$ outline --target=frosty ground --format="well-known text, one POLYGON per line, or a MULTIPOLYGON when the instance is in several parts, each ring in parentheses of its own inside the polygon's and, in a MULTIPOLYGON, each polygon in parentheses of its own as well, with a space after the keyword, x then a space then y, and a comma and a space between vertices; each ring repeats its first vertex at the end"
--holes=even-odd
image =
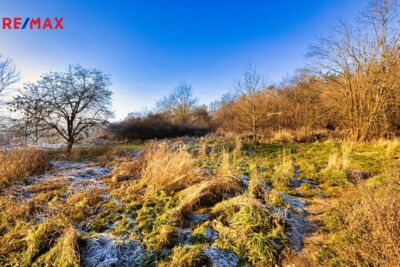
POLYGON ((5 266, 191 266, 267 266, 272 264, 303 266, 322 263, 340 262, 341 256, 329 242, 337 239, 338 226, 331 226, 337 200, 347 191, 363 186, 377 187, 392 175, 387 172, 388 167, 395 168, 400 154, 399 146, 391 143, 356 144, 331 141, 307 144, 253 144, 216 136, 202 138, 187 138, 135 145, 125 144, 80 148, 64 159, 57 150, 49 151, 49 166, 44 172, 19 179, 3 189, 1 195, 1 250, 0 263, 5 266))

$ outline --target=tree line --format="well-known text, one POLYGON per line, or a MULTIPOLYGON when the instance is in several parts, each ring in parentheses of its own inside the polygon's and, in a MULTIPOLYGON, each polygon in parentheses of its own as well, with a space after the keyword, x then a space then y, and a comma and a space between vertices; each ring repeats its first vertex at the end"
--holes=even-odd
POLYGON ((365 11, 360 14, 355 23, 340 22, 330 36, 321 39, 319 43, 311 47, 308 55, 311 59, 312 63, 311 67, 295 76, 289 83, 278 86, 266 86, 261 83, 260 75, 253 70, 245 73, 243 78, 237 85, 237 95, 229 101, 222 101, 220 107, 214 115, 218 125, 223 129, 243 133, 249 133, 255 138, 261 134, 267 134, 272 131, 282 129, 311 132, 321 129, 327 129, 346 137, 362 141, 382 137, 391 137, 400 133, 400 45, 399 2, 394 0, 372 0, 365 11))

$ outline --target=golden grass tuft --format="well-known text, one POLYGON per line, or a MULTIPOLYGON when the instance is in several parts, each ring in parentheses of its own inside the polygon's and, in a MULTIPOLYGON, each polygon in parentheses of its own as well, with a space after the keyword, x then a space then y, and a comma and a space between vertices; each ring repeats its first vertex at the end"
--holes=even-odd
POLYGON ((112 174, 112 180, 114 183, 130 179, 136 179, 140 178, 141 173, 144 166, 145 161, 143 156, 139 156, 141 157, 134 158, 127 161, 124 161, 119 164, 114 170, 112 174))
POLYGON ((284 150, 280 156, 279 155, 279 160, 277 164, 274 168, 274 172, 273 175, 272 180, 274 187, 279 188, 284 188, 290 186, 291 178, 293 177, 294 173, 294 168, 290 153, 285 151, 284 150))
POLYGON ((48 192, 58 190, 65 188, 67 188, 71 183, 72 182, 62 178, 58 178, 60 179, 55 179, 42 181, 38 183, 33 184, 26 187, 25 186, 25 191, 33 193, 48 192))
POLYGON ((267 201, 268 199, 269 191, 267 187, 266 181, 262 179, 260 179, 257 167, 254 163, 250 163, 252 164, 249 164, 249 171, 250 173, 249 178, 249 182, 247 192, 250 196, 256 199, 258 199, 262 201, 267 201))
POLYGON ((69 196, 66 201, 66 205, 59 206, 59 210, 68 216, 69 219, 74 222, 79 222, 85 219, 88 215, 92 213, 96 205, 100 202, 102 198, 102 194, 101 190, 97 188, 85 190, 83 191, 79 191, 69 196))
POLYGON ((53 247, 46 253, 40 257, 38 259, 35 263, 39 266, 61 266, 76 267, 80 266, 80 258, 79 249, 77 241, 79 236, 75 229, 74 229, 72 225, 68 225, 53 247))
POLYGON ((180 199, 178 210, 184 213, 193 211, 200 207, 209 207, 216 203, 237 193, 241 189, 240 184, 238 180, 231 177, 213 177, 191 186, 179 192, 177 195, 180 199))
POLYGON ((292 142, 294 139, 295 138, 292 132, 286 129, 284 129, 274 132, 272 137, 271 140, 272 143, 283 143, 292 142))
POLYGON ((146 188, 146 194, 153 194, 162 191, 166 192, 168 194, 172 194, 194 184, 203 180, 204 176, 203 172, 196 164, 195 160, 190 153, 185 150, 182 146, 177 147, 177 148, 169 146, 165 143, 161 143, 154 146, 144 155, 145 165, 141 172, 141 178, 139 182, 139 187, 146 188))
POLYGON ((78 236, 67 218, 61 214, 47 219, 42 223, 30 229, 25 239, 27 246, 20 260, 22 266, 79 266, 79 255, 77 243, 77 238, 78 236))
POLYGON ((400 140, 396 138, 397 139, 390 139, 392 140, 384 139, 379 139, 375 141, 372 142, 372 145, 377 148, 382 148, 385 150, 385 154, 387 157, 391 157, 395 156, 395 153, 400 151, 400 140))
POLYGON ((214 177, 203 177, 201 182, 192 185, 179 192, 177 195, 180 200, 178 208, 181 212, 189 212, 201 207, 209 207, 222 200, 233 196, 239 192, 241 188, 241 182, 235 175, 235 171, 234 167, 231 163, 229 153, 224 150, 221 155, 221 162, 217 169, 216 173, 214 177))
POLYGON ((46 152, 32 148, 23 150, 22 149, 2 151, 0 153, 0 189, 4 189, 8 185, 9 185, 18 180, 24 179, 29 176, 46 170, 49 166, 48 162, 49 160, 47 156, 46 152))

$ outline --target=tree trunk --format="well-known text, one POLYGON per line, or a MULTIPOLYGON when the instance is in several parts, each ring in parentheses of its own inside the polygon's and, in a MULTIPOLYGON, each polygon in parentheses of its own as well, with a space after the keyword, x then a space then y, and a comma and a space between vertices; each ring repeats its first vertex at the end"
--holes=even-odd
POLYGON ((66 150, 66 154, 69 155, 71 154, 69 153, 71 153, 74 142, 75 141, 68 141, 67 147, 66 150))
POLYGON ((257 138, 257 126, 256 119, 255 108, 253 105, 252 110, 252 127, 253 137, 253 141, 256 142, 257 138))

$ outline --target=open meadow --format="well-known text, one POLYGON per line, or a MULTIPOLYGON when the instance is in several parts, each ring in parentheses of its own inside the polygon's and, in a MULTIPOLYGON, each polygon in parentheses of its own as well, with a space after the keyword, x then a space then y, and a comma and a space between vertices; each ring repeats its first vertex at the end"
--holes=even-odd
POLYGON ((68 159, 59 151, 27 150, 3 152, 0 162, 0 171, 3 175, 0 208, 1 255, 0 262, 1 266, 79 266, 238 266, 313 266, 362 265, 372 263, 377 266, 397 264, 400 252, 399 219, 400 140, 359 143, 330 140, 308 143, 278 143, 254 144, 232 136, 211 135, 200 138, 181 138, 165 141, 76 148, 68 159))

